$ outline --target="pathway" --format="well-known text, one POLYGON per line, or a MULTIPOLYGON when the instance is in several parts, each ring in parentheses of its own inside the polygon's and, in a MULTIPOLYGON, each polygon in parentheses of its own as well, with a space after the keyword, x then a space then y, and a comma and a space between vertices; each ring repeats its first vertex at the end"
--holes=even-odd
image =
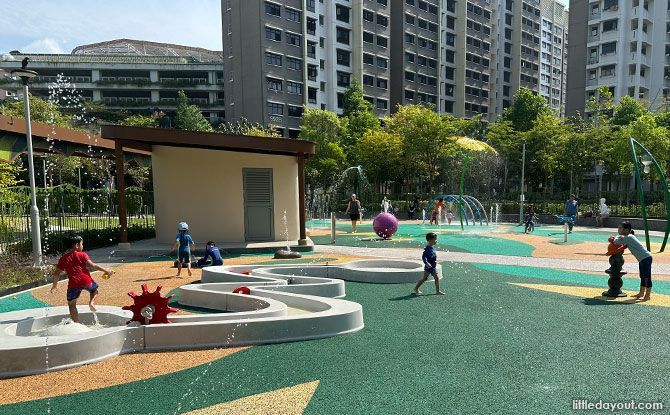
MULTIPOLYGON (((448 252, 438 251, 438 261, 476 263, 538 267, 581 271, 602 272, 610 266, 604 256, 602 261, 579 260, 567 259, 511 256, 481 254, 460 252, 448 252)), ((421 256, 421 249, 411 248, 377 248, 355 247, 332 245, 315 245, 315 251, 320 253, 339 254, 351 254, 361 256, 419 260, 421 256)), ((670 275, 670 264, 654 264, 653 269, 654 274, 665 275, 670 275)), ((637 262, 631 257, 627 257, 623 270, 632 273, 638 273, 637 262)))

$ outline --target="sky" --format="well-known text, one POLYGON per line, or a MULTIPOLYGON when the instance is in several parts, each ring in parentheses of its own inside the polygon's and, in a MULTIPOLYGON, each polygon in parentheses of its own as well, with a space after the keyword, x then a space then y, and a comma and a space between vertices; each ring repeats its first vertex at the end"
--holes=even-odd
POLYGON ((125 38, 163 42, 200 47, 213 50, 222 50, 220 0, 53 0, 32 0, 24 4, 9 0, 0 0, 0 13, 2 17, 0 32, 0 54, 14 50, 33 53, 70 53, 75 46, 120 38, 125 38))

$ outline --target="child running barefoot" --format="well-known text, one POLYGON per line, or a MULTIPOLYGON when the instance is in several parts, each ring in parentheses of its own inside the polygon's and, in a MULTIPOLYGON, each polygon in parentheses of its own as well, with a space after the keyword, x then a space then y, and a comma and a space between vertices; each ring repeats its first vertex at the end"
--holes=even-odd
POLYGON ((422 257, 422 260, 424 264, 424 274, 421 280, 418 281, 414 289, 414 294, 418 295, 422 293, 419 289, 422 284, 426 281, 431 274, 434 279, 437 295, 444 295, 445 293, 440 290, 440 282, 437 274, 436 253, 434 246, 437 242, 437 234, 431 232, 426 235, 426 239, 428 243, 424 250, 422 257))
POLYGON ((66 295, 71 319, 74 322, 78 322, 77 300, 84 289, 90 293, 89 307, 91 311, 96 312, 94 299, 98 292, 98 284, 92 278, 88 268, 103 272, 109 275, 113 273, 111 269, 104 268, 92 262, 87 254, 83 250, 83 237, 76 235, 71 235, 66 240, 68 249, 60 259, 52 275, 53 281, 51 292, 53 293, 57 288, 58 281, 61 274, 66 273, 68 277, 68 287, 66 295))
POLYGON ((640 242, 635 236, 630 222, 624 221, 619 226, 618 231, 619 235, 612 241, 616 245, 626 245, 629 250, 639 262, 639 272, 641 280, 640 289, 639 293, 632 296, 647 302, 650 298, 652 287, 651 275, 652 261, 652 255, 640 242))

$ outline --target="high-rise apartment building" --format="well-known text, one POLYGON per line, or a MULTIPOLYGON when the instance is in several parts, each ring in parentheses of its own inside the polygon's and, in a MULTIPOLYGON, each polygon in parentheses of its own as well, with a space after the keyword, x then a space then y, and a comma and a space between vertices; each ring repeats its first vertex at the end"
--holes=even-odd
POLYGON ((598 87, 608 87, 616 101, 626 95, 636 98, 648 100, 652 106, 660 105, 670 90, 670 23, 668 23, 669 7, 667 2, 648 0, 580 0, 571 2, 570 35, 569 87, 568 116, 578 112, 584 113, 589 99, 594 96, 598 87))
POLYGON ((544 96, 555 110, 564 113, 566 80, 567 9, 555 0, 304 0, 268 0, 262 1, 222 0, 224 64, 227 120, 232 121, 244 117, 251 121, 276 125, 288 137, 298 136, 302 104, 341 113, 344 92, 354 78, 362 84, 365 96, 380 117, 389 114, 397 105, 418 103, 434 105, 437 111, 465 117, 481 114, 485 120, 493 121, 511 101, 512 96, 521 87, 526 87, 544 96))
POLYGON ((514 93, 520 88, 528 88, 545 97, 552 108, 561 114, 565 113, 566 57, 568 12, 563 5, 553 0, 501 0, 498 6, 498 35, 499 41, 497 45, 496 113, 500 113, 505 107, 509 106, 514 93))

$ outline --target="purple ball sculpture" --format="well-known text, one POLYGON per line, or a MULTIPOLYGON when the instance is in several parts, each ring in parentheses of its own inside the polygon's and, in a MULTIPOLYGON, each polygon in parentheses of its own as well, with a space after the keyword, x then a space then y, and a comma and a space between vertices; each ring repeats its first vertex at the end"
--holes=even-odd
POLYGON ((382 212, 375 217, 373 221, 373 229, 378 236, 384 239, 388 239, 397 232, 398 226, 398 222, 397 218, 393 215, 389 213, 384 213, 382 212))

